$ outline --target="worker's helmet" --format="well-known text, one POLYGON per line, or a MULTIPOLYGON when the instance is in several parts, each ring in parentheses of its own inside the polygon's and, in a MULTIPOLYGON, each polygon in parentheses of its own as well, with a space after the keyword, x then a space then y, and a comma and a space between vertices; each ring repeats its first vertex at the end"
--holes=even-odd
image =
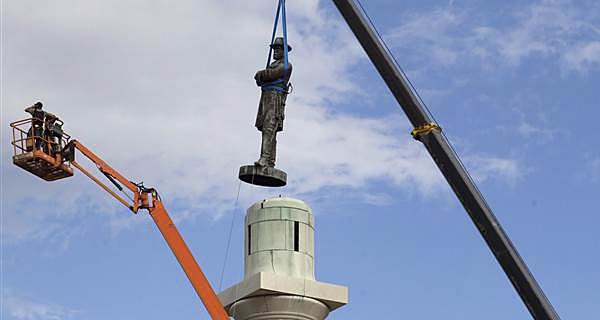
POLYGON ((25 111, 33 115, 34 113, 34 112, 42 110, 43 106, 44 105, 40 102, 36 102, 35 104, 25 109, 25 111))
MULTIPOLYGON (((279 47, 283 48, 284 40, 282 37, 277 37, 270 46, 272 48, 279 47)), ((288 44, 287 46, 288 48, 288 52, 290 52, 292 51, 292 47, 288 44)))
POLYGON ((58 118, 57 116, 51 113, 47 112, 46 112, 45 116, 47 121, 49 122, 57 120, 58 118))

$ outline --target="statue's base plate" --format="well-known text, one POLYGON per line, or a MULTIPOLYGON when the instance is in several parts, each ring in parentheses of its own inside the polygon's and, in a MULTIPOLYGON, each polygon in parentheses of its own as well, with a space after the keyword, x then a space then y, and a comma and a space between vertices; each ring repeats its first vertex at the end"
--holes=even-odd
POLYGON ((284 171, 277 169, 273 167, 267 167, 252 165, 246 165, 239 168, 239 179, 247 183, 256 185, 260 186, 273 187, 281 187, 286 185, 287 181, 287 175, 284 171))

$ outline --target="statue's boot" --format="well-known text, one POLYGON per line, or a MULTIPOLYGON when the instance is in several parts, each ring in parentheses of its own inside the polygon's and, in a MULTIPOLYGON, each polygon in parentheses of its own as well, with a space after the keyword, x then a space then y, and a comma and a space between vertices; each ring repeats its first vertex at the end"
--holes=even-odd
POLYGON ((276 136, 276 132, 274 132, 273 135, 273 141, 270 146, 271 147, 269 155, 268 164, 271 167, 275 167, 276 153, 276 147, 277 143, 276 136))
POLYGON ((269 128, 263 127, 262 133, 261 154, 260 159, 255 162, 255 165, 263 167, 271 166, 271 162, 274 167, 274 155, 270 152, 274 150, 275 140, 275 130, 269 128))
POLYGON ((261 167, 267 167, 268 165, 268 159, 262 156, 261 154, 261 156, 258 160, 254 162, 255 165, 261 167))

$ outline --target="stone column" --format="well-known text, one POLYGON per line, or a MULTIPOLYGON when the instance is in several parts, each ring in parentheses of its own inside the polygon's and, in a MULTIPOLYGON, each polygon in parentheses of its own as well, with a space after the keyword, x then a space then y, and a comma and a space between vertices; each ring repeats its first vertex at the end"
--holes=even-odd
POLYGON ((238 320, 284 319, 321 320, 326 318, 329 312, 347 303, 347 288, 340 286, 316 281, 314 273, 314 218, 309 207, 302 201, 296 199, 279 197, 256 202, 247 211, 245 222, 245 272, 243 281, 218 295, 231 316, 238 320))

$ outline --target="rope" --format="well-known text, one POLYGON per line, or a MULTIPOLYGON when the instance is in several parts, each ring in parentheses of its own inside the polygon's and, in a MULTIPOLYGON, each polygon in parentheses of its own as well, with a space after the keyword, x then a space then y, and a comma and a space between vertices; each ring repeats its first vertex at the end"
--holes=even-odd
POLYGON ((236 200, 235 201, 234 206, 229 232, 226 249, 222 268, 219 283, 219 292, 222 291, 222 286, 227 262, 229 255, 230 247, 235 221, 239 198, 241 187, 241 181, 239 181, 237 192, 236 200))

